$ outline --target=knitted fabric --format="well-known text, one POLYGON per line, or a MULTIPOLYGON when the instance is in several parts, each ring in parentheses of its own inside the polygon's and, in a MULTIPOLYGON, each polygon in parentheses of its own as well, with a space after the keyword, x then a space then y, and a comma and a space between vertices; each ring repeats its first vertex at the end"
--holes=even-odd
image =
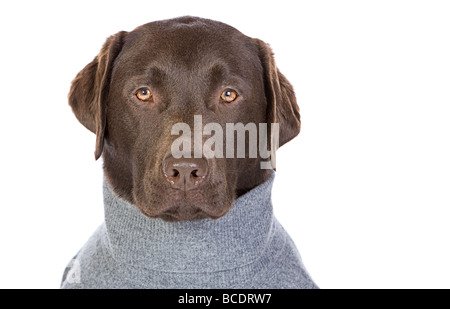
POLYGON ((275 172, 270 179, 237 199, 228 213, 218 220, 207 219, 177 222, 167 222, 160 219, 149 218, 142 214, 136 206, 118 197, 105 181, 104 185, 105 221, 97 230, 69 264, 63 276, 62 288, 234 288, 317 288, 304 266, 300 256, 292 240, 274 216, 271 199, 271 192, 275 172))

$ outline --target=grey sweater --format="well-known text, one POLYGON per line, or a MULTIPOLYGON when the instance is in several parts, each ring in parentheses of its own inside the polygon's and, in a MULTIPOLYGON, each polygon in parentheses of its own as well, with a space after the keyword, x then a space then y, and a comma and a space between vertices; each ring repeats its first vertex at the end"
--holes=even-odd
POLYGON ((97 230, 69 264, 64 273, 61 287, 66 289, 87 288, 255 288, 317 288, 303 265, 301 258, 292 240, 273 215, 271 191, 275 173, 267 181, 236 200, 231 210, 223 217, 217 220, 207 219, 174 223, 146 217, 133 205, 119 198, 105 182, 104 193, 105 221, 97 230))

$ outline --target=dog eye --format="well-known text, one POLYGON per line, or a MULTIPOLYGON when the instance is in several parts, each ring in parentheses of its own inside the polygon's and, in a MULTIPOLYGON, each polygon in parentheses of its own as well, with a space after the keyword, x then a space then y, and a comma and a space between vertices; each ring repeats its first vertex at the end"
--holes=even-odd
POLYGON ((142 88, 137 91, 136 96, 140 101, 147 102, 151 100, 152 98, 152 93, 150 89, 146 88, 142 88))
POLYGON ((238 95, 236 91, 232 90, 225 90, 221 95, 221 99, 226 103, 231 103, 235 101, 237 99, 238 95))

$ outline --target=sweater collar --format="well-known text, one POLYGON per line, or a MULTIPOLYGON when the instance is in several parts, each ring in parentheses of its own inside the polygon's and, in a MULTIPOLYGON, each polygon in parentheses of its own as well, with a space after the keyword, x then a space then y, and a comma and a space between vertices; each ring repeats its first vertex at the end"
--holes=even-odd
POLYGON ((271 200, 271 191, 275 173, 272 173, 271 177, 264 183, 258 186, 237 199, 233 206, 225 216, 217 220, 207 219, 177 222, 167 222, 160 219, 149 218, 142 214, 135 205, 131 204, 117 196, 108 184, 104 181, 104 198, 106 233, 104 240, 107 249, 119 264, 151 270, 171 272, 215 272, 244 266, 258 259, 270 241, 273 221, 273 210, 271 200))

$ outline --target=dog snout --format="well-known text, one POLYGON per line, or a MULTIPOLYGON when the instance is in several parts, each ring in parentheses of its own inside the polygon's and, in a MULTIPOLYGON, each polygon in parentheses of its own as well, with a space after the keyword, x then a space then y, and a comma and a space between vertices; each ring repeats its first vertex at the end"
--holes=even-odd
POLYGON ((185 158, 177 159, 173 157, 169 157, 163 161, 163 171, 164 175, 167 180, 171 184, 173 188, 185 191, 193 190, 201 186, 202 183, 204 183, 208 176, 209 172, 209 168, 206 159, 200 158, 185 158))

